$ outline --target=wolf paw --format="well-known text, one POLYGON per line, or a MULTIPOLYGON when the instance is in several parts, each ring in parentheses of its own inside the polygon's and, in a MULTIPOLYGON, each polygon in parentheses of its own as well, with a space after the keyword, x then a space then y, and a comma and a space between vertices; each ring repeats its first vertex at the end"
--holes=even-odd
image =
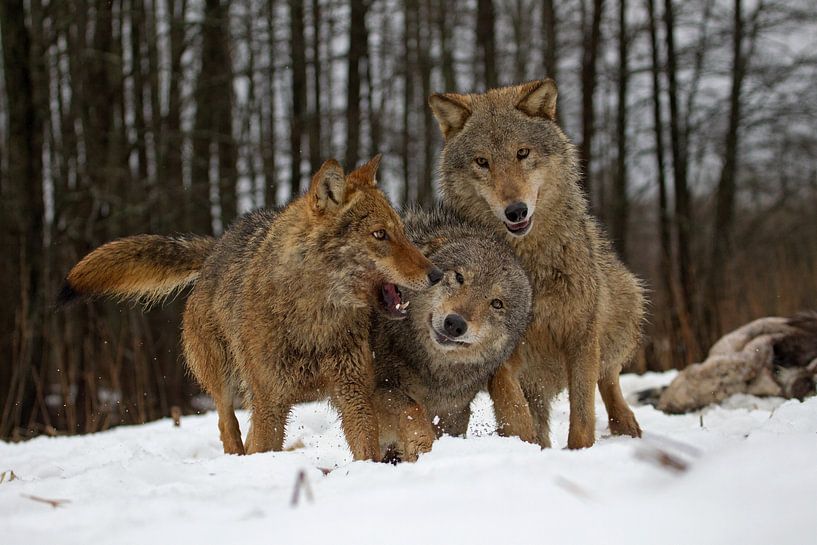
POLYGON ((630 410, 628 413, 619 415, 615 417, 610 417, 608 421, 611 433, 614 435, 625 435, 636 438, 640 438, 642 435, 642 431, 634 415, 630 410))

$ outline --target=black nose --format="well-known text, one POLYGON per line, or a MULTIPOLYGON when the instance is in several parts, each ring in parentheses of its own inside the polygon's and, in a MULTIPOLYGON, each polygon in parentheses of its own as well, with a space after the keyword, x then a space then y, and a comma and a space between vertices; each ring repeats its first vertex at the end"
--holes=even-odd
POLYGON ((449 314, 444 321, 444 332, 450 337, 455 338, 464 334, 467 330, 467 322, 460 316, 456 314, 449 314))
POLYGON ((513 223, 517 223, 522 221, 526 218, 528 211, 526 204, 521 202, 517 202, 510 205, 505 209, 505 215, 509 221, 513 223))
POLYGON ((431 285, 437 284, 441 280, 443 276, 443 272, 438 268, 434 268, 428 274, 428 279, 431 285))

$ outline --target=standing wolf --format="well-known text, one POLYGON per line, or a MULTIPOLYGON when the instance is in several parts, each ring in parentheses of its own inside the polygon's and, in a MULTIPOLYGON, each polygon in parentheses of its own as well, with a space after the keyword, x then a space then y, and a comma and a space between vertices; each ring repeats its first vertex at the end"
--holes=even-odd
POLYGON ((261 210, 244 215, 218 240, 205 237, 178 238, 144 235, 125 238, 103 245, 81 260, 68 274, 62 298, 99 295, 138 300, 160 298, 185 285, 195 282, 184 312, 183 341, 188 367, 216 403, 224 452, 240 454, 282 449, 286 419, 293 404, 329 396, 341 413, 343 429, 355 459, 379 459, 378 428, 371 400, 374 383, 369 333, 372 310, 376 307, 395 319, 407 316, 397 284, 419 291, 439 281, 443 274, 406 239, 402 221, 374 183, 379 156, 346 176, 336 161, 327 161, 314 176, 309 191, 279 212, 261 210), (232 402, 238 387, 245 387, 252 411, 250 431, 244 446, 232 402))
POLYGON ((532 321, 521 344, 493 380, 489 389, 495 403, 502 432, 533 438, 542 446, 549 446, 549 412, 552 398, 567 385, 570 404, 569 448, 590 447, 594 442, 594 396, 597 383, 608 413, 611 433, 640 436, 640 427, 620 391, 619 372, 637 350, 644 311, 643 290, 638 280, 620 263, 594 219, 589 215, 586 199, 580 188, 576 149, 555 122, 557 87, 550 79, 473 94, 433 94, 428 100, 445 138, 440 164, 443 201, 467 218, 480 222, 509 239, 531 280, 534 295, 532 321), (520 383, 529 407, 514 405, 520 383))
POLYGON ((430 289, 410 294, 411 306, 407 320, 398 321, 377 320, 372 331, 376 381, 375 407, 380 425, 381 449, 405 461, 414 461, 419 453, 430 451, 434 439, 440 434, 461 435, 466 431, 470 414, 470 403, 479 390, 485 388, 490 378, 511 353, 527 327, 530 318, 531 288, 525 273, 508 244, 497 237, 486 235, 483 228, 464 222, 449 211, 442 209, 427 210, 409 210, 404 216, 407 235, 444 273, 442 281, 430 289))

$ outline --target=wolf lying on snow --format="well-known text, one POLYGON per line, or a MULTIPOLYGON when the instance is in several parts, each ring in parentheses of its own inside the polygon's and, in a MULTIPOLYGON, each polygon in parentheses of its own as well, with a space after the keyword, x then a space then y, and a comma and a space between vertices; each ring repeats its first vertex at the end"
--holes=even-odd
MULTIPOLYGON (((407 294, 411 301, 408 319, 400 321, 376 320, 372 333, 376 377, 375 406, 380 426, 381 449, 393 457, 406 461, 414 461, 418 454, 430 450, 433 440, 441 434, 462 435, 466 431, 470 414, 470 403, 478 391, 486 387, 489 379, 510 354, 528 325, 531 302, 531 288, 525 273, 507 243, 458 218, 450 211, 436 209, 431 211, 410 210, 404 216, 407 235, 444 273, 442 281, 431 289, 407 294)), ((526 403, 520 394, 519 403, 526 403)))
POLYGON ((327 161, 314 176, 308 192, 278 212, 262 210, 243 215, 221 238, 191 237, 133 236, 102 245, 79 262, 68 274, 61 299, 99 295, 138 300, 161 298, 182 286, 195 282, 184 311, 183 342, 188 368, 215 401, 224 452, 240 454, 282 449, 286 419, 293 404, 328 397, 341 413, 343 429, 355 459, 379 459, 378 426, 372 403, 374 378, 368 334, 374 307, 395 319, 407 315, 398 285, 417 291, 439 282, 443 275, 406 237, 402 221, 374 182, 379 156, 346 176, 337 161, 327 161), (243 444, 232 401, 239 385, 245 386, 252 414, 247 443, 243 444))

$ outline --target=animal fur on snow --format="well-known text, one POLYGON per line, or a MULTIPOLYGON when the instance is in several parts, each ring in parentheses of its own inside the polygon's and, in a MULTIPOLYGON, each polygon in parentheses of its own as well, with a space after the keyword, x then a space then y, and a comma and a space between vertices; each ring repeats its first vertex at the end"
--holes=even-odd
POLYGON ((734 394, 742 393, 760 396, 775 396, 800 399, 815 392, 815 380, 817 376, 817 312, 799 314, 792 318, 769 317, 756 320, 724 336, 711 348, 705 361, 684 369, 662 393, 656 407, 667 413, 682 413, 697 410, 707 405, 720 402, 734 394))

